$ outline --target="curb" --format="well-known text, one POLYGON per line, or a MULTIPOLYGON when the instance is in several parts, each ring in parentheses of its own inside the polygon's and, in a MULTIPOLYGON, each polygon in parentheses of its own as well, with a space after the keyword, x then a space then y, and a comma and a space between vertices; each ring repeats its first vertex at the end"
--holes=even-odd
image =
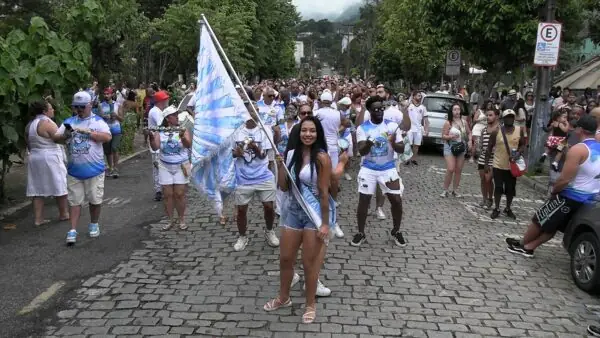
POLYGON ((520 176, 518 180, 524 184, 531 188, 536 192, 544 196, 546 196, 548 192, 548 184, 539 182, 527 176, 520 176))
MULTIPOLYGON (((29 200, 0 211, 0 220, 2 220, 6 217, 11 215, 27 207, 32 204, 32 200, 29 200)), ((119 163, 121 164, 135 157, 136 157, 149 150, 149 148, 145 148, 145 149, 140 150, 120 159, 119 163)))

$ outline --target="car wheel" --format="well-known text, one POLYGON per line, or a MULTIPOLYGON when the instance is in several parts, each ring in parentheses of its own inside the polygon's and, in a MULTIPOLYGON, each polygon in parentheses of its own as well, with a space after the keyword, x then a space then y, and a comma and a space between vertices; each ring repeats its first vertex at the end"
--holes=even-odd
POLYGON ((571 244, 571 259, 570 268, 572 277, 577 286, 581 289, 589 293, 600 293, 600 241, 593 232, 586 232, 579 235, 571 244))

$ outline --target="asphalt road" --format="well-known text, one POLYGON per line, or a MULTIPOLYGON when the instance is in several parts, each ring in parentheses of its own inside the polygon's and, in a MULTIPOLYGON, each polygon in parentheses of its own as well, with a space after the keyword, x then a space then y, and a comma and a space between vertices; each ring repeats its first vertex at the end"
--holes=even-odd
MULTIPOLYGON (((105 198, 100 222, 102 235, 96 239, 87 238, 87 225, 89 221, 89 214, 86 208, 80 221, 78 243, 73 247, 66 247, 65 242, 66 233, 69 228, 69 223, 55 221, 45 226, 35 228, 31 206, 3 220, 0 225, 15 223, 18 229, 10 231, 0 231, 0 313, 0 337, 17 337, 38 336, 45 325, 52 319, 51 314, 61 307, 69 292, 80 285, 83 278, 109 269, 128 257, 133 250, 142 246, 142 241, 148 238, 148 225, 159 220, 163 215, 162 203, 153 202, 150 162, 149 154, 145 153, 126 162, 121 169, 121 177, 117 179, 107 178, 105 184, 105 198), (58 282, 66 282, 65 286, 38 309, 28 315, 18 315, 19 311, 50 286, 58 282)), ((57 220, 58 214, 54 202, 48 199, 45 210, 46 218, 57 220)))

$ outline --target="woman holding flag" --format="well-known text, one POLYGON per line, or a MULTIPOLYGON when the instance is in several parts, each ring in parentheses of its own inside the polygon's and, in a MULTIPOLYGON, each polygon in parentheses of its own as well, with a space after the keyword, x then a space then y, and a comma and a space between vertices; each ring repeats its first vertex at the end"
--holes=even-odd
POLYGON ((285 165, 281 156, 277 156, 278 174, 278 184, 281 190, 288 191, 292 195, 284 201, 287 205, 281 207, 283 223, 281 233, 280 260, 280 289, 279 296, 269 301, 264 307, 264 311, 274 311, 280 308, 292 306, 292 302, 289 294, 294 273, 294 266, 298 251, 302 244, 303 249, 302 256, 305 279, 306 310, 302 318, 303 323, 312 323, 316 317, 316 309, 315 300, 319 274, 331 232, 336 223, 335 216, 335 204, 329 193, 330 180, 334 177, 339 177, 343 171, 347 156, 342 156, 336 169, 332 172, 331 161, 327 152, 327 146, 323 128, 318 118, 309 115, 299 123, 300 133, 291 133, 289 142, 299 145, 284 154, 286 161, 285 165), (285 168, 286 163, 293 179, 288 179, 285 168))

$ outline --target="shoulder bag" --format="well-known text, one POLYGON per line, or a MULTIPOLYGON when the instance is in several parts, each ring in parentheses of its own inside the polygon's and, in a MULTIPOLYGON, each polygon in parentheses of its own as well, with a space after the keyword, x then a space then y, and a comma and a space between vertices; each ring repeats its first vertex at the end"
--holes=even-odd
MULTIPOLYGON (((517 178, 523 175, 527 172, 527 166, 524 159, 522 155, 519 155, 517 159, 513 158, 511 150, 508 144, 507 138, 505 132, 504 126, 500 127, 500 128, 505 146, 509 159, 510 171, 513 177, 517 178)), ((518 132, 520 133, 520 128, 518 132)), ((516 133, 516 128, 515 131, 516 133)))
MULTIPOLYGON (((451 151, 454 156, 459 156, 467 151, 466 147, 466 143, 464 141, 463 135, 463 131, 462 129, 461 132, 461 140, 460 142, 456 142, 451 144, 449 140, 448 142, 451 151)), ((464 123, 461 117, 461 123, 463 124, 463 128, 464 130, 464 123)))

